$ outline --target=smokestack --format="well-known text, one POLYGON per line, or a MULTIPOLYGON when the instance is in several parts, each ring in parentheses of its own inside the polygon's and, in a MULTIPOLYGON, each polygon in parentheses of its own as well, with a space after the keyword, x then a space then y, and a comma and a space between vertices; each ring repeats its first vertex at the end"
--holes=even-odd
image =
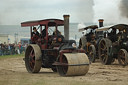
POLYGON ((98 20, 99 22, 99 27, 103 27, 103 23, 104 19, 100 19, 98 20))
POLYGON ((64 19, 64 31, 65 39, 68 40, 69 40, 69 19, 70 15, 63 15, 64 19))

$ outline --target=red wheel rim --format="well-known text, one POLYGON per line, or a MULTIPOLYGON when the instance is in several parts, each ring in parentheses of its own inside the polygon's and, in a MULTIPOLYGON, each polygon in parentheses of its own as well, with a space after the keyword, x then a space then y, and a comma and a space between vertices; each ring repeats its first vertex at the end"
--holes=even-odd
POLYGON ((31 69, 34 69, 35 61, 35 56, 34 49, 32 49, 29 55, 29 64, 31 69))

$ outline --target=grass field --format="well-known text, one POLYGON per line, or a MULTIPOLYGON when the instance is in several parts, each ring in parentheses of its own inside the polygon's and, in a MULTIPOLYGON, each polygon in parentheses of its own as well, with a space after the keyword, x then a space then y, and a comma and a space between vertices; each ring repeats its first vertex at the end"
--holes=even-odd
POLYGON ((24 54, 18 54, 14 55, 8 55, 0 56, 0 59, 9 58, 15 58, 24 57, 24 54))

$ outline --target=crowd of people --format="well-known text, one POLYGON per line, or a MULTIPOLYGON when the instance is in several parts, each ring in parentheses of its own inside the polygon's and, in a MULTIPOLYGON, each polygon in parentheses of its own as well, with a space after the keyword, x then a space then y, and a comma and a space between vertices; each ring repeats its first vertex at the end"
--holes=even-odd
POLYGON ((3 45, 1 42, 0 47, 0 56, 7 55, 21 54, 22 53, 25 51, 25 46, 21 45, 21 43, 15 44, 8 44, 4 43, 3 45))
MULTIPOLYGON (((28 44, 26 43, 25 43, 22 45, 20 41, 18 44, 6 44, 6 42, 2 43, 0 45, 0 56, 7 55, 21 54, 21 53, 25 52, 25 50, 28 44)), ((37 30, 35 26, 33 29, 33 31, 31 35, 32 36, 31 41, 32 45, 33 43, 34 45, 40 36, 39 32, 37 30)), ((59 30, 55 30, 53 33, 53 35, 61 35, 61 32, 59 30)), ((46 35, 46 29, 43 29, 42 34, 41 38, 42 37, 43 39, 46 35)))

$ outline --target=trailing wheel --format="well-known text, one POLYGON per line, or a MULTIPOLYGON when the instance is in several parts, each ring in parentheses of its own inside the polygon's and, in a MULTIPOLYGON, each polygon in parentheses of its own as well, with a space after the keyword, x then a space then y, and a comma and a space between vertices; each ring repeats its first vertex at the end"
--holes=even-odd
MULTIPOLYGON (((58 65, 57 68, 57 70, 61 76, 65 76, 67 72, 68 68, 68 65, 58 65)), ((59 62, 63 63, 68 64, 68 62, 64 54, 63 57, 60 57, 60 55, 57 59, 57 62, 59 62)))
POLYGON ((112 63, 113 56, 112 58, 111 53, 111 47, 112 43, 109 39, 105 38, 104 38, 100 41, 99 46, 99 51, 98 49, 99 57, 100 59, 103 64, 108 65, 112 63))
POLYGON ((125 49, 121 49, 118 54, 118 61, 120 65, 126 66, 128 63, 128 54, 126 50, 125 49))
POLYGON ((25 65, 28 72, 33 73, 38 73, 40 70, 42 65, 41 52, 41 51, 39 46, 35 44, 32 44, 28 46, 25 53, 25 65))
POLYGON ((96 50, 94 45, 90 45, 89 50, 89 55, 88 55, 90 62, 95 62, 96 54, 96 50))

